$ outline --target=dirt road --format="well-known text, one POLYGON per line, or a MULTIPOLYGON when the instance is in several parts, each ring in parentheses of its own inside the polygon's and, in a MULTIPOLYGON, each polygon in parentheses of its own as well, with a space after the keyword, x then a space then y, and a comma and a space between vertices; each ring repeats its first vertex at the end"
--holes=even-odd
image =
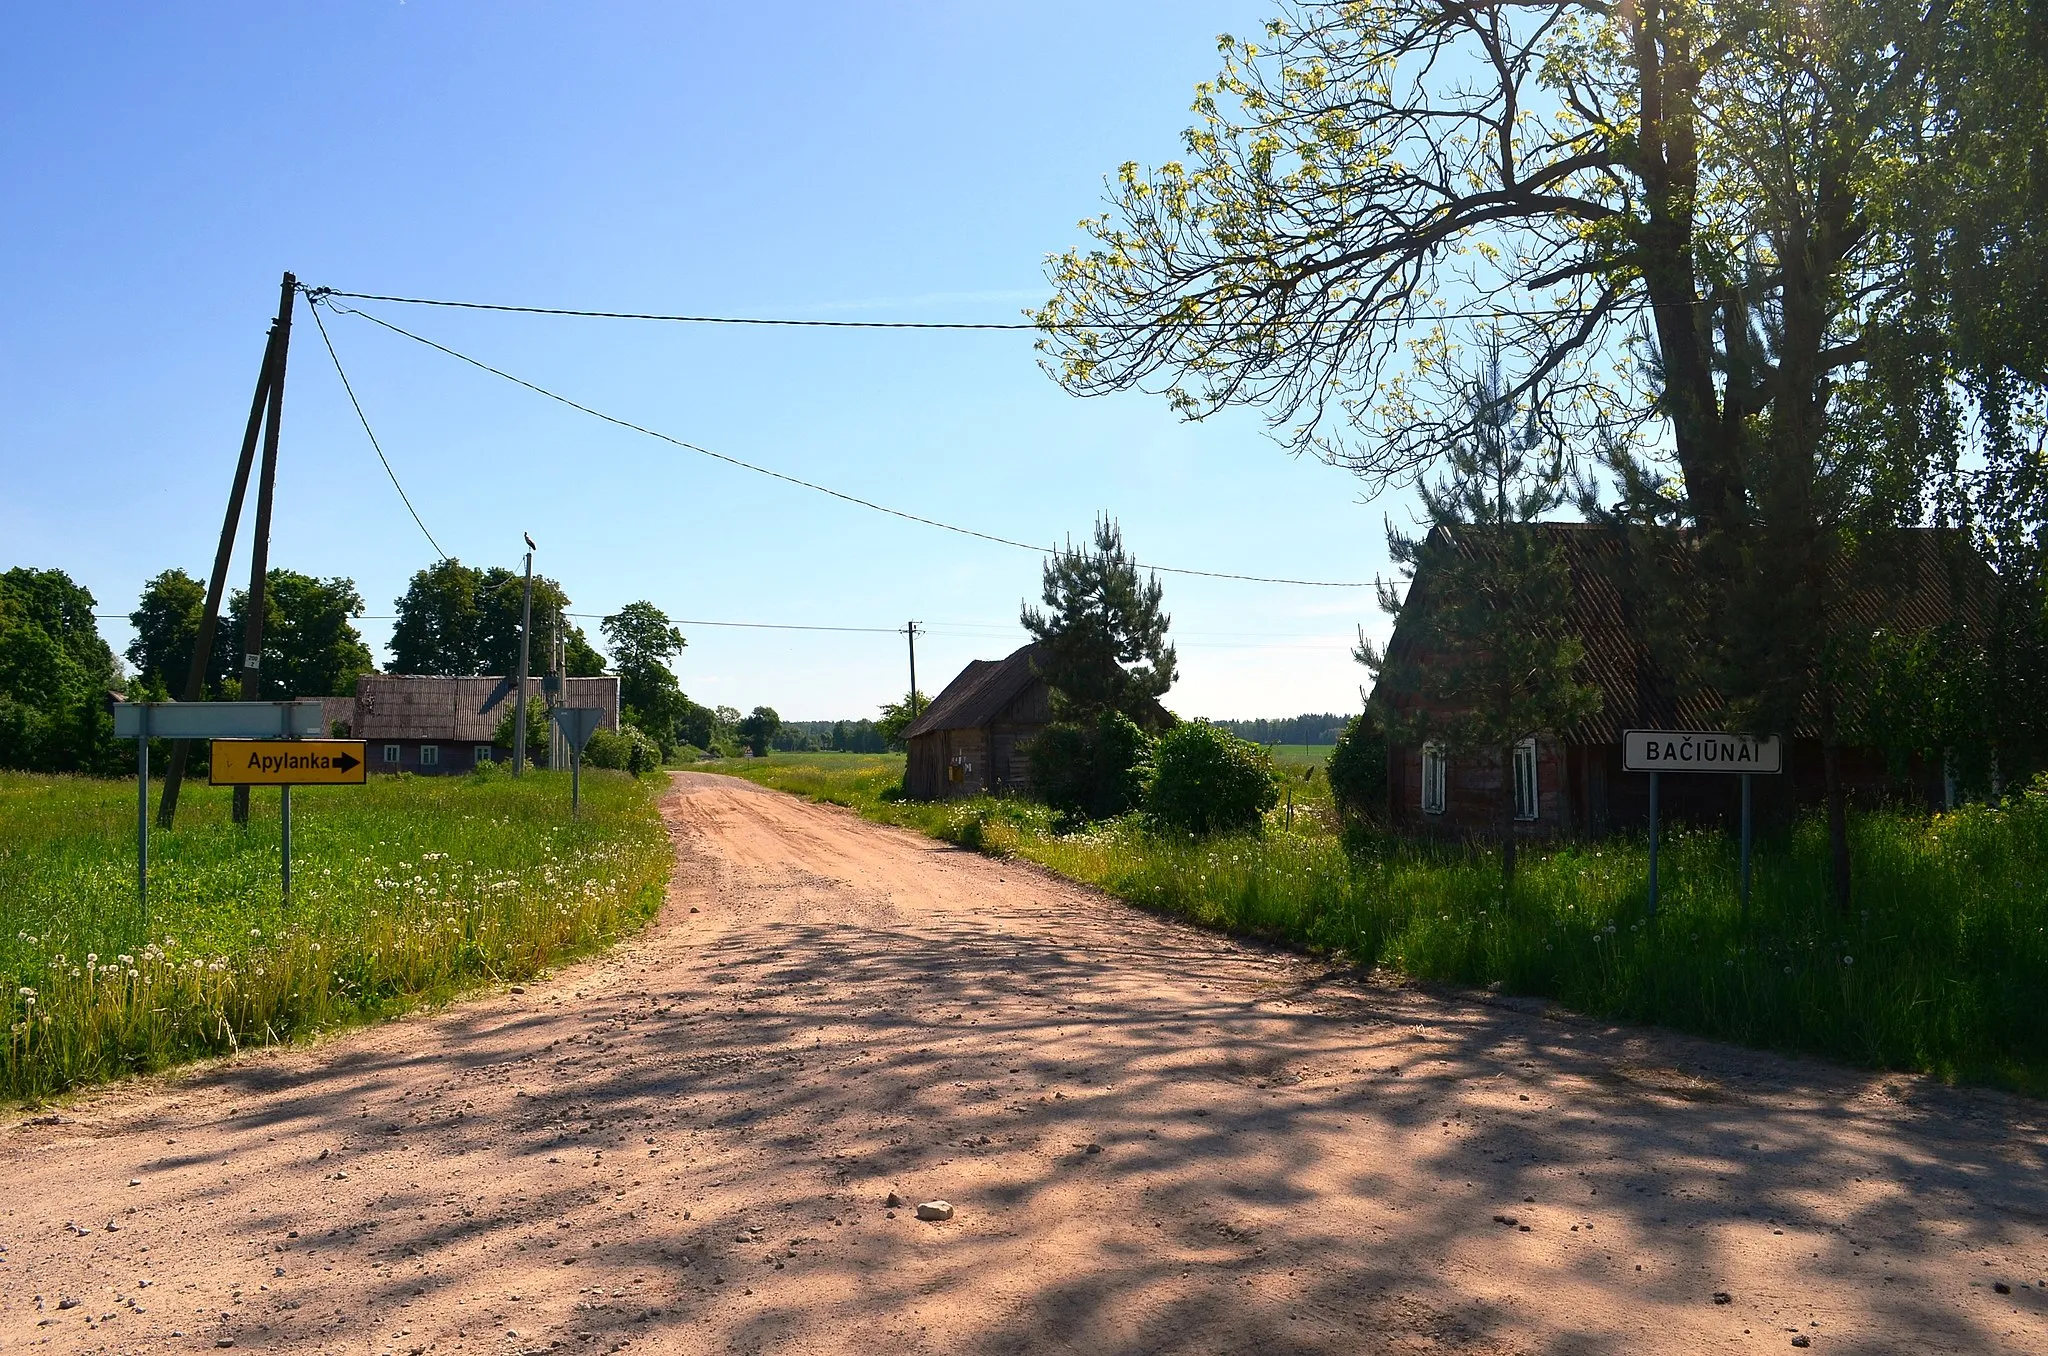
POLYGON ((1156 920, 1025 867, 988 860, 727 779, 682 774, 669 807, 679 858, 675 895, 655 927, 625 947, 549 979, 303 1049, 259 1054, 191 1077, 111 1089, 0 1131, 0 1350, 355 1352, 1075 1352, 1079 1353, 1520 1352, 2048 1351, 2048 1136, 2040 1103, 1852 1072, 1543 1014, 1537 1006, 1358 984, 1301 961, 1156 920), (950 1200, 951 1222, 919 1223, 909 1205, 950 1200))

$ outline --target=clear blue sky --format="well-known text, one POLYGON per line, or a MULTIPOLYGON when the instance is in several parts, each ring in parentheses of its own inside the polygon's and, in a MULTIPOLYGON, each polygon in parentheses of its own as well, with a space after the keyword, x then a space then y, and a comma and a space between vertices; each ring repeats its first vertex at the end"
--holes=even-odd
MULTIPOLYGON (((10 208, 0 226, 0 563, 64 567, 118 617, 161 568, 206 572, 280 272, 343 289, 573 307, 838 318, 1009 320, 1044 297, 1043 256, 1075 242, 1116 164, 1173 157, 1194 83, 1214 74, 1216 33, 1251 31, 1270 11, 1260 0, 1150 3, 447 4, 11 6, 0 48, 0 139, 10 208)), ((1262 574, 1362 580, 1385 568, 1382 516, 1346 474, 1284 454, 1249 413, 1187 426, 1152 396, 1075 400, 1037 369, 1030 336, 717 329, 383 308, 389 318, 598 407, 721 451, 930 516, 1035 543, 1083 533, 1107 509, 1145 561, 1262 574)), ((964 662, 1021 644, 1018 603, 1037 594, 1037 557, 872 514, 593 422, 349 318, 328 324, 370 418, 430 530, 464 562, 516 566, 524 529, 582 613, 649 597, 677 618, 887 627, 922 620, 919 677, 933 691, 964 662)), ((302 307, 291 354, 272 563, 358 582, 380 657, 394 598, 433 555, 377 464, 302 307)), ((1166 577, 1183 678, 1167 702, 1184 715, 1251 716, 1355 708, 1362 672, 1346 655, 1355 622, 1385 630, 1369 591, 1312 590, 1166 577)), ((814 719, 868 714, 905 687, 902 637, 690 627, 678 673, 696 699, 814 719)), ((130 636, 119 618, 102 624, 117 651, 130 636)))

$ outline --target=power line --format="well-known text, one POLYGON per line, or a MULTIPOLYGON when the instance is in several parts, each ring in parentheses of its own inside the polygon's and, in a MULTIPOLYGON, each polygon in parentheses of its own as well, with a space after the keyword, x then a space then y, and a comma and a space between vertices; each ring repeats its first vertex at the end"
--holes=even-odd
POLYGON ((994 331, 1027 331, 1048 328, 1031 322, 901 322, 718 316, 624 312, 556 308, 358 293, 327 288, 310 289, 308 299, 317 302, 332 297, 421 306, 521 314, 735 326, 887 330, 994 331))
MULTIPOLYGON (((1193 639, 1204 635, 1272 635, 1277 638, 1309 639, 1315 633, 1219 633, 1189 632, 1173 640, 1177 648, 1219 650, 1265 650, 1278 649, 1327 652, 1349 648, 1349 641, 1337 641, 1324 645, 1248 643, 1193 639)), ((704 627, 783 631, 901 635, 905 632, 902 626, 858 626, 768 623, 701 619, 673 618, 670 623, 678 627, 704 627)), ((986 632, 1012 629, 1006 625, 990 623, 938 623, 931 627, 920 625, 919 634, 971 640, 993 639, 986 632)), ((396 621, 399 614, 364 614, 353 616, 352 621, 396 621)), ((601 620, 605 614, 570 611, 561 615, 586 620, 601 620)), ((96 620, 131 621, 129 614, 93 614, 96 620)))
MULTIPOLYGON (((322 303, 340 312, 357 315, 385 329, 596 419, 745 470, 893 517, 999 545, 1045 554, 1048 548, 925 517, 809 481, 722 453, 598 410, 357 308, 336 306, 330 297, 343 294, 327 292, 313 299, 315 312, 322 303)), ((1378 581, 1332 581, 1260 576, 1239 573, 1146 564, 1145 569, 1160 573, 1248 582, 1324 588, 1372 588, 1378 581)))
POLYGON ((450 559, 425 525, 395 473, 364 413, 325 327, 317 305, 308 305, 335 369, 380 462, 416 524, 440 557, 444 560, 450 559))
MULTIPOLYGON (((360 293, 321 286, 305 290, 314 304, 335 297, 406 305, 514 314, 710 325, 863 330, 990 331, 1054 333, 1065 330, 1111 331, 1167 328, 1176 322, 1166 319, 1119 323, 1103 322, 1082 323, 836 320, 778 317, 730 316, 614 311, 360 293)), ((1555 309, 1531 312, 1489 307, 1412 315, 1365 316, 1367 323, 1408 324, 1444 320, 1485 320, 1509 318, 1554 318, 1562 313, 1555 309)))
MULTIPOLYGON (((671 618, 671 624, 677 626, 694 626, 822 632, 875 633, 902 634, 902 627, 845 626, 788 624, 671 618)), ((604 614, 581 612, 563 612, 564 616, 586 619, 602 620, 604 614)))

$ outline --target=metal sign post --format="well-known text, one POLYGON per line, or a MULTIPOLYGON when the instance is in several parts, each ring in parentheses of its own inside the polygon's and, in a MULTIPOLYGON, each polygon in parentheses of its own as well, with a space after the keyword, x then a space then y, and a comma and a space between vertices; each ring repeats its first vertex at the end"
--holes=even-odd
POLYGON ((1745 773, 1741 775, 1740 897, 1742 915, 1746 917, 1751 889, 1752 840, 1752 820, 1751 815, 1753 774, 1745 773))
POLYGON ((366 742, 340 739, 289 739, 285 740, 214 740, 209 769, 209 783, 237 787, 237 794, 246 795, 248 787, 274 785, 281 788, 281 885, 283 898, 289 902, 291 894, 292 828, 292 789, 294 785, 364 785, 366 780, 366 742))
POLYGON ((146 934, 147 927, 149 738, 213 739, 213 785, 283 785, 283 890, 290 897, 290 786, 293 781, 363 785, 362 741, 305 740, 305 736, 325 733, 321 703, 317 700, 292 701, 116 703, 113 708, 115 736, 138 740, 138 898, 146 934), (308 743, 343 751, 291 756, 276 750, 305 749, 308 743), (255 748, 272 751, 267 756, 235 759, 235 748, 255 748), (240 761, 245 775, 221 775, 223 770, 240 761), (323 761, 323 769, 313 769, 314 761, 323 761), (341 767, 343 757, 349 758, 350 767, 341 767))
POLYGON ((1777 736, 1762 737, 1705 731, 1628 730, 1624 732, 1624 769, 1649 773, 1649 821, 1648 902, 1650 916, 1656 916, 1659 895, 1658 858, 1659 778, 1664 771, 1722 774, 1741 775, 1740 890, 1742 910, 1746 916, 1750 892, 1752 849, 1752 776, 1775 775, 1782 771, 1782 744, 1777 736))
POLYGON ((1650 774, 1649 793, 1648 901, 1648 913, 1652 918, 1657 914, 1659 891, 1658 850, 1659 772, 1653 770, 1650 774))
POLYGON ((589 739, 596 730, 604 713, 601 708, 557 706, 549 712, 556 726, 569 746, 571 753, 572 785, 572 817, 580 815, 580 764, 581 754, 589 739))
POLYGON ((147 941, 148 921, 147 883, 148 879, 149 784, 149 744, 148 711, 146 707, 140 713, 137 738, 138 796, 138 899, 142 922, 144 940, 147 941))

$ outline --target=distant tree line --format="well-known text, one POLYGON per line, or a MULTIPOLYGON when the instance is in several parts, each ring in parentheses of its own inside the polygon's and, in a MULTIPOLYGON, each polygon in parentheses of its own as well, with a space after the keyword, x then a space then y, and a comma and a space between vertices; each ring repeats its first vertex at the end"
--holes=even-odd
POLYGON ((1241 738, 1257 744, 1308 745, 1333 745, 1344 730, 1349 718, 1338 713, 1310 713, 1288 718, 1264 718, 1249 720, 1218 719, 1208 722, 1241 738))
POLYGON ((883 753, 891 748, 889 737, 874 720, 864 718, 855 720, 784 721, 773 742, 776 751, 798 752, 819 751, 863 753, 883 753))

